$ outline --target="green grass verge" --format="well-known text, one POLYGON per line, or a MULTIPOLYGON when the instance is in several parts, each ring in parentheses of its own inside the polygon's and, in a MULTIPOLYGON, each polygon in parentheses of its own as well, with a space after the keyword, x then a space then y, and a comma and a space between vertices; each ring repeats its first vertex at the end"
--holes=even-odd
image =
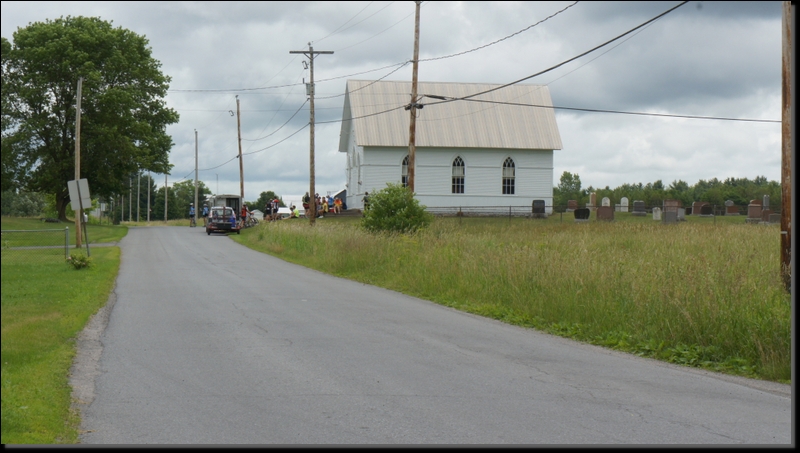
POLYGON ((495 319, 678 364, 787 383, 791 380, 791 297, 782 286, 779 269, 779 227, 775 225, 747 225, 742 217, 701 218, 687 215, 687 221, 672 225, 620 213, 614 222, 575 223, 570 214, 555 215, 543 221, 520 218, 437 218, 431 227, 417 235, 370 235, 359 229, 357 218, 329 216, 316 221, 313 229, 307 220, 278 222, 247 229, 233 239, 249 247, 327 273, 394 290, 495 319))
MULTIPOLYGON (((35 218, 11 217, 1 217, 0 222, 0 227, 3 231, 12 230, 16 231, 23 230, 27 231, 46 230, 59 230, 59 231, 36 233, 10 233, 4 234, 0 245, 13 247, 20 246, 64 245, 64 229, 69 227, 68 236, 70 245, 74 246, 76 242, 75 223, 48 223, 35 218)), ((100 243, 117 242, 127 234, 127 226, 121 225, 102 225, 90 223, 86 226, 91 250, 91 244, 100 243)))
POLYGON ((3 444, 69 444, 78 442, 79 416, 71 410, 71 388, 68 381, 68 375, 75 353, 75 339, 92 315, 105 304, 113 287, 120 263, 120 252, 118 247, 92 248, 92 267, 77 270, 64 262, 63 252, 47 262, 38 257, 35 261, 22 254, 2 254, 2 366, 2 410, 0 435, 3 444))

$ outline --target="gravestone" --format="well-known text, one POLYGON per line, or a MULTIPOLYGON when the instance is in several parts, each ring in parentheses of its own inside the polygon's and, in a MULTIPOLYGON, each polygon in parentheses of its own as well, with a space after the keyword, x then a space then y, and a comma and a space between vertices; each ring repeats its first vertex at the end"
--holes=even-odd
POLYGON ((603 197, 601 203, 603 207, 610 207, 610 199, 607 197, 603 197))
POLYGON ((543 219, 547 217, 545 207, 545 200, 533 200, 532 205, 532 218, 538 218, 543 219))
POLYGON ((686 209, 681 207, 677 208, 677 220, 680 221, 686 221, 685 216, 686 215, 685 213, 686 209))
POLYGON ((739 215, 739 210, 732 200, 727 200, 725 203, 725 215, 739 215))
POLYGON ((652 211, 653 216, 653 220, 661 220, 661 209, 658 207, 654 207, 652 211))
POLYGON ((668 224, 673 224, 678 222, 677 215, 677 211, 664 211, 663 216, 663 223, 668 224))
POLYGON ((764 195, 762 201, 762 209, 769 209, 769 195, 764 195))
POLYGON ((566 212, 574 212, 577 208, 578 210, 578 202, 575 200, 568 200, 566 212))
MULTIPOLYGON (((692 205, 691 214, 694 215, 703 215, 703 207, 707 206, 711 207, 709 203, 707 202, 694 202, 692 205)), ((712 210, 709 214, 709 215, 713 215, 713 211, 712 210)))
POLYGON ((775 213, 771 210, 769 209, 762 209, 761 218, 761 222, 764 223, 769 223, 769 221, 770 217, 775 213))
POLYGON ((579 208, 574 210, 575 223, 576 222, 585 222, 589 221, 590 213, 591 213, 590 209, 586 208, 579 208))
POLYGON ((629 212, 629 199, 626 197, 622 197, 620 203, 622 212, 629 212))
MULTIPOLYGON (((663 201, 662 208, 662 217, 663 215, 666 223, 667 219, 667 213, 670 212, 674 213, 674 219, 679 220, 678 211, 681 207, 681 200, 668 199, 663 201)), ((681 215, 685 215, 685 212, 681 215)))
POLYGON ((748 214, 746 219, 746 223, 759 223, 761 220, 761 216, 762 208, 761 201, 753 199, 748 205, 748 214))
POLYGON ((773 213, 774 214, 770 214, 769 219, 769 223, 781 223, 781 214, 777 214, 773 213))
POLYGON ((614 209, 609 206, 602 206, 597 208, 596 215, 596 219, 599 221, 614 221, 614 209))
POLYGON ((585 206, 588 208, 592 211, 596 209, 597 205, 596 204, 596 193, 592 192, 589 196, 589 203, 585 206))
POLYGON ((633 203, 633 210, 631 214, 634 216, 644 216, 646 215, 646 211, 645 202, 641 200, 635 200, 633 203))
POLYGON ((700 215, 703 216, 713 216, 713 208, 711 205, 706 203, 702 206, 701 207, 700 215))

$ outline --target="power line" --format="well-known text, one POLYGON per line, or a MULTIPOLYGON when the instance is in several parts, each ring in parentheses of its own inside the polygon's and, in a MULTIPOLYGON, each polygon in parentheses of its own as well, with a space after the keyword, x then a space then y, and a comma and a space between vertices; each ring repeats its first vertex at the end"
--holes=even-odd
MULTIPOLYGON (((747 122, 776 123, 781 123, 781 120, 738 118, 690 115, 669 114, 625 111, 569 107, 540 105, 497 101, 473 99, 451 98, 447 99, 443 96, 423 95, 435 99, 458 100, 483 103, 518 106, 540 108, 547 108, 559 110, 567 110, 597 113, 611 113, 632 115, 679 118, 717 120, 747 122)), ((426 104, 432 106, 443 103, 442 102, 426 104)))
POLYGON ((512 34, 487 44, 465 51, 445 56, 418 60, 421 62, 434 61, 459 56, 479 50, 501 42, 515 36, 528 30, 554 17, 579 3, 578 0, 557 12, 531 25, 512 34))
POLYGON ((261 140, 269 137, 275 134, 290 122, 300 111, 305 106, 308 101, 308 97, 304 102, 292 115, 284 124, 279 127, 274 131, 267 135, 256 139, 244 139, 242 140, 254 142, 261 140))
MULTIPOLYGON (((474 52, 499 43, 526 31, 554 17, 579 3, 578 0, 559 11, 527 27, 495 41, 472 49, 454 54, 426 59, 420 59, 419 62, 428 61, 432 61, 450 58, 474 52)), ((227 92, 252 91, 290 87, 302 84, 291 84, 287 85, 266 86, 253 88, 229 89, 182 89, 167 90, 174 92, 227 92)), ((407 65, 411 61, 406 61, 378 68, 351 74, 333 77, 325 79, 319 79, 318 82, 323 82, 356 76, 378 71, 388 68, 397 67, 392 73, 407 65)), ((403 21, 412 15, 412 13, 386 29, 366 40, 344 48, 336 51, 344 50, 372 39, 403 21)), ((333 33, 317 41, 318 42, 332 35, 333 33)))
POLYGON ((538 76, 558 68, 568 63, 578 59, 603 47, 639 29, 659 19, 667 14, 688 3, 688 1, 684 1, 677 5, 647 21, 608 41, 572 58, 569 59, 547 69, 523 78, 485 91, 472 94, 459 99, 465 99, 477 96, 501 89, 524 81, 538 76))

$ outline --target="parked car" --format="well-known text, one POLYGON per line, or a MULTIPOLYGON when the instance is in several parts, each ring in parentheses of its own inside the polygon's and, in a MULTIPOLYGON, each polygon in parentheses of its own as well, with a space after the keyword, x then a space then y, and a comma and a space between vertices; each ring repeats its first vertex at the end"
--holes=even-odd
POLYGON ((234 232, 240 235, 240 231, 237 225, 234 208, 223 206, 215 206, 210 209, 206 229, 207 234, 209 235, 213 232, 225 232, 223 233, 234 232), (232 214, 234 217, 234 221, 232 224, 231 220, 232 214))
POLYGON ((289 207, 280 207, 279 206, 278 211, 279 218, 284 219, 288 219, 291 215, 291 211, 289 207))

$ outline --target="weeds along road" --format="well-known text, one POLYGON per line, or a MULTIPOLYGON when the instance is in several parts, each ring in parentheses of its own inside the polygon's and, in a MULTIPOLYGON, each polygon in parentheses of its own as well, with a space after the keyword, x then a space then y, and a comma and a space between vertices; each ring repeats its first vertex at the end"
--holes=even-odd
POLYGON ((325 275, 251 250, 221 235, 207 236, 202 228, 153 227, 131 229, 122 242, 121 268, 106 325, 94 326, 95 337, 82 342, 95 345, 95 360, 87 357, 74 380, 83 383, 81 443, 97 444, 793 444, 791 386, 732 378, 671 366, 484 319, 390 291, 325 275))

